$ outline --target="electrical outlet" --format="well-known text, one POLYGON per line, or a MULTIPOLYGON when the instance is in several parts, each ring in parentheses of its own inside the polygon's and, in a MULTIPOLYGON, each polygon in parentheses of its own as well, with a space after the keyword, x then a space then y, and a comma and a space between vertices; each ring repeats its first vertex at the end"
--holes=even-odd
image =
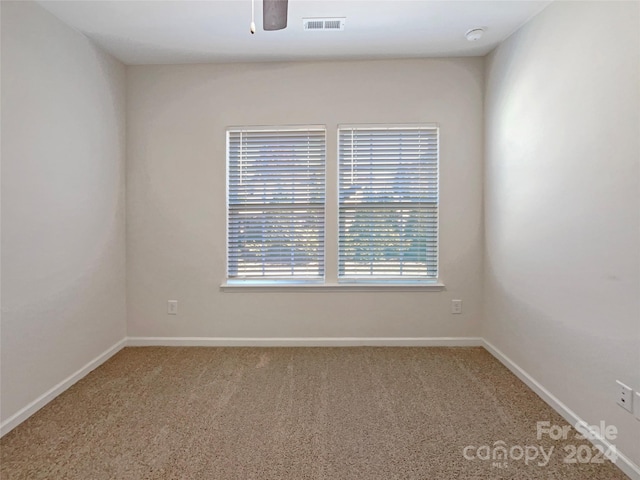
POLYGON ((633 390, 629 387, 620 381, 616 381, 616 388, 617 386, 616 395, 616 402, 622 407, 633 414, 633 395, 632 397, 633 390))
POLYGON ((634 402, 633 400, 634 408, 634 414, 637 420, 640 421, 640 392, 636 391, 634 394, 634 402))
POLYGON ((454 314, 461 314, 462 312, 462 300, 456 299, 452 300, 451 301, 451 313, 454 314))
POLYGON ((167 314, 172 315, 176 315, 178 312, 178 301, 176 300, 168 300, 167 314))

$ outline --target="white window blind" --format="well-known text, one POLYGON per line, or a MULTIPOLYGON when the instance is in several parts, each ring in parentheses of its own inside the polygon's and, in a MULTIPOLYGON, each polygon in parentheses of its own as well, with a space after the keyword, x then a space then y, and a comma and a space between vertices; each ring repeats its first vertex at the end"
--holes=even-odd
POLYGON ((322 279, 324 275, 325 172, 325 128, 309 128, 253 129, 231 129, 227 130, 228 206, 228 279, 322 279))
POLYGON ((373 280, 418 282, 436 280, 438 276, 438 130, 436 126, 419 126, 361 127, 343 126, 339 127, 339 210, 338 271, 339 281, 373 280))

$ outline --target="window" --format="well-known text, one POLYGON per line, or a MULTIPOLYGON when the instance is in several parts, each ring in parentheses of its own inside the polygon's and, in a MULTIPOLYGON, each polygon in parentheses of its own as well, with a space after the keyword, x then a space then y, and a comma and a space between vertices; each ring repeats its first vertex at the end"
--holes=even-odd
POLYGON ((324 280, 325 174, 325 129, 321 127, 298 128, 248 129, 227 129, 227 192, 228 212, 227 234, 228 280, 324 280))
POLYGON ((338 280, 342 281, 435 282, 438 276, 438 133, 437 126, 340 126, 338 134, 339 156, 338 255, 338 280))
POLYGON ((276 287, 285 285, 338 288, 406 287, 412 289, 440 289, 442 285, 438 283, 438 188, 439 132, 436 125, 342 125, 337 130, 337 154, 329 169, 332 195, 326 199, 326 129, 321 126, 259 127, 240 127, 227 129, 227 282, 223 287, 276 287))

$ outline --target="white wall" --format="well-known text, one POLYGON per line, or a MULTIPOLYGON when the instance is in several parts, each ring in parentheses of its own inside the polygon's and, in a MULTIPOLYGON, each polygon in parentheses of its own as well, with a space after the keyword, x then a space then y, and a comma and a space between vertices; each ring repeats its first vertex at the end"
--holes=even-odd
POLYGON ((603 421, 617 426, 621 433, 613 443, 634 462, 640 465, 640 423, 613 401, 616 378, 640 390, 640 187, 639 182, 640 86, 639 2, 555 2, 489 55, 486 70, 486 128, 485 209, 486 225, 485 280, 486 309, 482 335, 591 425, 603 421))
POLYGON ((1 187, 2 251, 1 420, 6 421, 10 417, 123 338, 126 334, 124 186, 124 134, 125 69, 123 65, 94 47, 85 37, 66 26, 33 2, 3 2, 1 6, 2 64, 1 84, 2 182, 1 187))
MULTIPOLYGON (((127 66, 127 220, 128 334, 134 336, 254 337, 419 337, 476 336, 480 333, 482 264, 482 128, 483 58, 460 58, 452 59, 274 64, 127 66), (225 127, 244 125, 324 124, 328 132, 327 158, 329 173, 335 175, 337 123, 388 123, 437 122, 441 128, 441 270, 446 292, 329 292, 325 291, 221 292, 218 286, 225 281, 225 127), (465 314, 452 316, 449 312, 450 298, 463 298, 465 314), (166 312, 167 299, 179 300, 179 315, 169 317, 166 312)), ((335 195, 335 181, 328 177, 329 197, 335 195)), ((330 224, 335 223, 335 211, 326 213, 330 224)))

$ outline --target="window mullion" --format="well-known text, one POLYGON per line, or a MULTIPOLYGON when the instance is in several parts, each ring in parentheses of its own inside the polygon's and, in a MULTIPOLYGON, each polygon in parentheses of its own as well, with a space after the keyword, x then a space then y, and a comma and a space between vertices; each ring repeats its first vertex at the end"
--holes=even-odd
MULTIPOLYGON (((332 134, 327 136, 327 151, 326 174, 326 202, 325 213, 326 217, 325 230, 325 282, 332 284, 337 283, 338 275, 338 235, 339 231, 338 226, 338 148, 336 136, 332 134)), ((335 129, 329 131, 335 132, 335 129)))

